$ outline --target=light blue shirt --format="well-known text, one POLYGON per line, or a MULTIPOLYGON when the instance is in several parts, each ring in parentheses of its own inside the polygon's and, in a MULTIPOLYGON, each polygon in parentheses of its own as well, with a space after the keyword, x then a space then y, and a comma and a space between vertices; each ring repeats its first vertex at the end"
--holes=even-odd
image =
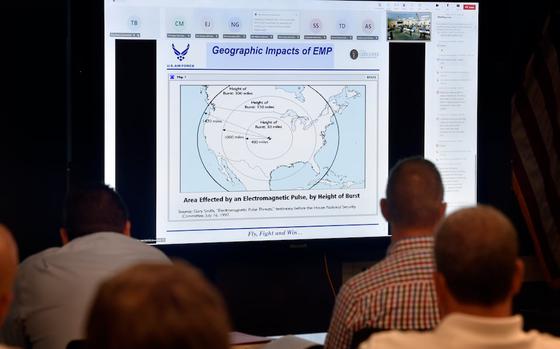
POLYGON ((30 343, 33 349, 64 349, 70 340, 84 338, 85 321, 91 302, 100 283, 120 270, 142 262, 170 263, 169 259, 159 250, 122 234, 109 232, 99 232, 74 239, 62 247, 51 248, 29 257, 20 264, 15 284, 15 298, 9 315, 0 333, 0 341, 10 345, 24 347, 30 343))

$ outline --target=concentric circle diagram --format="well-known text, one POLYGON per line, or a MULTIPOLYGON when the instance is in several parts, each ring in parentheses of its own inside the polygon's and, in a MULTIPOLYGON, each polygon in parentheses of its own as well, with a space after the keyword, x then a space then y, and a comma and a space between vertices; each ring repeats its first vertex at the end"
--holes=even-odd
POLYGON ((296 93, 292 93, 293 86, 280 87, 276 86, 229 86, 207 87, 209 102, 201 116, 198 129, 198 151, 200 159, 206 171, 219 186, 228 191, 232 190, 232 183, 238 181, 246 190, 297 189, 311 189, 324 178, 337 157, 339 138, 339 128, 335 112, 328 102, 317 90, 310 86, 300 86, 296 93), (209 149, 216 157, 210 157, 200 149, 209 149), (305 88, 305 97, 300 93, 305 88))

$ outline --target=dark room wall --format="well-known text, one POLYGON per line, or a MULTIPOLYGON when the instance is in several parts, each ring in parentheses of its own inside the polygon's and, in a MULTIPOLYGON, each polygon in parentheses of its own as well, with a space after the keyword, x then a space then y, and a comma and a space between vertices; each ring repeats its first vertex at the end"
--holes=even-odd
POLYGON ((36 1, 4 2, 0 5, 0 30, 2 34, 2 89, 0 125, 0 220, 11 227, 15 234, 23 257, 57 243, 61 201, 65 190, 66 145, 65 36, 65 7, 63 1, 44 2, 36 1))

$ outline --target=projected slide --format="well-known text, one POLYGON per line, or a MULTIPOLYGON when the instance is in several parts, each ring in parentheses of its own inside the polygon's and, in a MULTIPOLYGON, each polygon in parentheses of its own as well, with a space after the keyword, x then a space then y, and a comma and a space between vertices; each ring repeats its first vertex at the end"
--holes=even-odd
MULTIPOLYGON (((155 161, 146 161, 144 174, 134 166, 134 174, 155 185, 151 201, 138 204, 155 217, 154 243, 166 244, 365 237, 389 236, 389 228, 379 209, 389 173, 389 158, 401 145, 389 139, 394 129, 418 136, 424 140, 424 155, 440 167, 445 187, 445 199, 450 209, 476 203, 476 172, 478 3, 459 3, 356 1, 316 1, 206 0, 143 2, 105 1, 105 181, 112 185, 129 172, 116 170, 122 154, 117 151, 122 126, 155 125, 155 139, 146 139, 146 147, 155 153, 155 161), (116 76, 136 95, 134 73, 117 74, 123 65, 118 57, 131 57, 151 66, 156 78, 137 90, 155 93, 154 109, 147 111, 143 124, 118 108, 120 95, 116 88, 116 76), (405 119, 389 106, 410 101, 397 96, 389 104, 390 85, 424 100, 424 128, 397 122, 405 119), (399 74, 389 75, 400 68, 398 64, 389 69, 390 62, 416 62, 419 80, 424 76, 424 88, 411 89, 399 74), (404 51, 419 53, 399 60, 404 51), (117 123, 116 110, 127 117, 117 123)), ((133 159, 142 159, 142 154, 134 154, 133 159)))
POLYGON ((200 228, 234 224, 241 228, 222 232, 231 238, 271 237, 269 228, 262 235, 250 233, 255 226, 268 227, 272 224, 290 228, 296 221, 300 229, 295 230, 294 238, 304 238, 303 228, 328 221, 327 229, 337 228, 341 219, 365 222, 363 217, 378 216, 379 181, 385 181, 386 162, 379 155, 379 149, 386 149, 386 137, 380 133, 379 104, 379 77, 377 71, 331 71, 327 72, 299 74, 295 72, 245 72, 241 74, 205 73, 169 73, 168 78, 170 97, 169 102, 170 114, 168 155, 169 177, 169 220, 178 227, 200 228))
POLYGON ((324 85, 246 85, 204 86, 181 86, 182 149, 181 192, 225 191, 297 190, 363 188, 365 181, 365 138, 365 86, 355 85, 328 86, 324 85), (192 146, 193 131, 196 131, 196 148, 192 146))

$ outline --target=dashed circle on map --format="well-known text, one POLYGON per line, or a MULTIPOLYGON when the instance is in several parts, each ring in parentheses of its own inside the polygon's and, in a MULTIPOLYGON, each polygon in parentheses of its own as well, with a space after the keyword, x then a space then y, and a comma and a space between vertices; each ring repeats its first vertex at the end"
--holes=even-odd
POLYGON ((199 121, 197 147, 201 161, 206 171, 215 182, 226 191, 230 191, 232 178, 237 178, 247 190, 274 190, 275 183, 284 190, 293 189, 310 189, 322 180, 333 165, 338 151, 339 131, 336 114, 326 99, 311 86, 239 86, 229 85, 220 90, 215 89, 199 121), (307 110, 301 92, 306 88, 306 98, 315 104, 313 112, 307 110), (332 127, 328 141, 334 144, 321 154, 321 161, 316 161, 317 154, 326 147, 327 141, 327 130, 332 127), (202 155, 199 149, 210 149, 215 155, 215 159, 202 155), (217 161, 221 165, 217 167, 207 161, 217 161), (301 173, 306 173, 302 178, 293 177, 301 173))
POLYGON ((282 157, 291 150, 293 143, 293 133, 288 125, 279 118, 270 117, 266 117, 257 120, 247 129, 246 136, 246 141, 247 149, 255 156, 262 159, 276 159, 282 157))

